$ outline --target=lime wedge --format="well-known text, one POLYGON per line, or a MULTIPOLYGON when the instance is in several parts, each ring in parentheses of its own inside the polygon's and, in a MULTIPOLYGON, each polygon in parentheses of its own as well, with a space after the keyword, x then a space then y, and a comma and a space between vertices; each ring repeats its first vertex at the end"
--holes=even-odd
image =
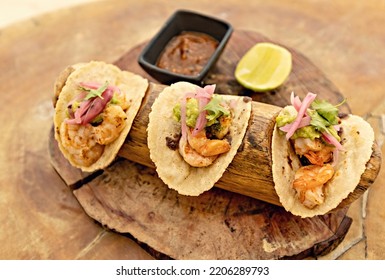
POLYGON ((237 66, 235 72, 235 77, 240 84, 246 88, 260 92, 274 89, 282 85, 289 75, 292 68, 292 60, 291 53, 285 48, 272 43, 264 42, 255 45, 242 57, 237 66))

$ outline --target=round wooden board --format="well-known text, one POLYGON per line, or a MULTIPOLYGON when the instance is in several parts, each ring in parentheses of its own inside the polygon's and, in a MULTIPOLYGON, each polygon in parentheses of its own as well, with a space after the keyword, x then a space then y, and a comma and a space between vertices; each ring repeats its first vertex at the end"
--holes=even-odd
MULTIPOLYGON (((333 250, 344 238, 353 220, 346 216, 346 207, 326 215, 303 219, 292 215, 280 207, 246 196, 215 188, 198 197, 181 196, 163 184, 152 168, 121 158, 104 171, 93 174, 86 174, 70 166, 61 154, 51 132, 50 141, 50 152, 52 165, 67 184, 74 190, 74 194, 88 215, 111 230, 124 234, 138 242, 157 258, 188 259, 279 259, 317 257, 333 250)), ((226 94, 249 95, 253 100, 284 107, 289 101, 290 92, 294 91, 302 98, 309 90, 334 103, 338 103, 344 99, 336 88, 306 57, 294 50, 289 48, 293 56, 293 69, 289 78, 282 87, 273 92, 253 93, 243 88, 234 80, 233 73, 237 61, 254 44, 261 41, 272 41, 257 33, 236 30, 216 66, 206 78, 205 83, 216 83, 219 92, 226 94)), ((137 62, 137 58, 145 43, 143 43, 124 54, 115 64, 121 68, 143 75, 151 81, 156 82, 141 69, 137 62)), ((341 110, 350 112, 346 103, 341 110)))

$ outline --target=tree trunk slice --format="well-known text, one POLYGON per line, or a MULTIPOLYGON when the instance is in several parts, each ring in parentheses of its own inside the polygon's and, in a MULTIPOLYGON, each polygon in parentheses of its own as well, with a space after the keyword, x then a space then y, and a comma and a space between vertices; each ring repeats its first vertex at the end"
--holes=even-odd
MULTIPOLYGON (((313 92, 335 104, 342 101, 343 97, 329 80, 306 58, 294 50, 289 48, 293 56, 293 69, 289 78, 282 87, 272 92, 262 93, 253 93, 243 88, 234 80, 233 73, 237 62, 250 47, 259 41, 271 41, 255 32, 235 31, 218 63, 205 80, 207 84, 216 83, 218 92, 225 94, 244 95, 251 96, 254 101, 250 127, 245 137, 244 144, 223 176, 213 189, 197 197, 182 196, 167 187, 157 176, 149 156, 146 129, 151 105, 164 86, 160 85, 143 71, 137 63, 137 58, 145 43, 140 45, 123 55, 115 64, 121 68, 140 74, 151 81, 146 97, 129 134, 119 154, 120 158, 106 170, 92 174, 84 173, 73 167, 63 158, 51 133, 49 147, 52 165, 67 184, 74 189, 74 194, 88 215, 111 230, 128 235, 141 244, 157 258, 188 259, 277 259, 314 257, 328 253, 338 245, 346 235, 352 221, 346 214, 346 208, 340 208, 327 215, 304 219, 291 215, 281 207, 272 183, 270 145, 274 117, 282 107, 289 103, 290 92, 294 91, 302 97, 309 91, 313 92), (251 169, 254 177, 248 177, 251 169)), ((345 200, 340 206, 345 206, 358 197, 369 187, 378 174, 381 158, 379 149, 375 145, 373 155, 359 185, 353 195, 345 200)), ((351 112, 346 103, 342 108, 344 112, 351 112)))

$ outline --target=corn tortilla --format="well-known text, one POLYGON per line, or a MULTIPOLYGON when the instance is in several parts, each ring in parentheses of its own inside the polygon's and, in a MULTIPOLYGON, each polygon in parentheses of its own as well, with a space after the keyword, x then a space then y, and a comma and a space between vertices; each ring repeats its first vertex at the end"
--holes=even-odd
POLYGON ((58 143, 59 148, 65 157, 72 165, 87 172, 92 172, 96 170, 105 168, 114 160, 120 148, 123 144, 131 128, 134 119, 140 107, 148 86, 148 82, 145 78, 127 71, 122 71, 114 65, 99 61, 92 61, 88 63, 80 63, 70 67, 61 74, 57 80, 55 86, 55 91, 60 90, 60 93, 54 92, 58 96, 56 104, 54 117, 55 137, 58 143), (130 106, 126 111, 127 118, 125 122, 125 127, 116 140, 105 146, 104 150, 100 158, 95 162, 89 166, 83 166, 76 163, 73 159, 71 154, 61 143, 59 132, 60 125, 68 118, 67 113, 67 105, 72 100, 80 93, 79 82, 97 82, 103 85, 107 80, 110 84, 118 87, 123 94, 124 92, 130 101, 130 106))
POLYGON ((225 100, 236 100, 236 105, 234 109, 234 116, 230 130, 231 147, 230 151, 219 156, 212 165, 205 167, 193 167, 184 161, 178 150, 172 150, 166 144, 166 138, 181 134, 181 125, 173 119, 173 108, 182 97, 188 92, 195 92, 197 87, 196 85, 186 82, 178 82, 164 89, 159 95, 152 106, 152 110, 149 116, 148 135, 148 145, 150 152, 150 156, 156 167, 158 175, 168 187, 175 190, 182 195, 197 196, 213 187, 215 183, 219 180, 236 154, 238 149, 242 142, 247 128, 251 112, 251 101, 247 100, 242 97, 222 95, 225 100))
POLYGON ((372 152, 372 148, 374 141, 374 132, 370 124, 360 117, 355 115, 349 115, 343 119, 341 124, 342 130, 341 135, 343 150, 339 152, 338 161, 335 167, 335 173, 331 180, 325 186, 325 202, 312 209, 305 207, 296 197, 296 193, 292 186, 294 180, 295 172, 299 169, 301 165, 298 158, 290 144, 286 139, 284 134, 279 132, 277 125, 273 131, 272 148, 272 160, 273 164, 272 169, 275 188, 281 203, 285 209, 293 214, 304 218, 319 215, 323 215, 336 208, 342 200, 355 190, 360 181, 361 175, 365 172, 366 164, 370 159, 372 152))

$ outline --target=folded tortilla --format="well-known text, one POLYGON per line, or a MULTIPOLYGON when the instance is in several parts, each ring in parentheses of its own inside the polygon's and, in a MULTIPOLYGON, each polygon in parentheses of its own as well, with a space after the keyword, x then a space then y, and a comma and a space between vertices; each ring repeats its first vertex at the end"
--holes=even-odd
POLYGON ((173 119, 173 108, 184 96, 188 92, 196 92, 197 85, 185 82, 178 82, 164 89, 159 95, 152 106, 152 110, 149 116, 148 135, 148 145, 150 152, 150 156, 156 167, 158 175, 168 187, 177 191, 183 195, 197 196, 213 187, 215 183, 219 180, 233 159, 244 138, 251 112, 251 101, 243 97, 222 95, 225 100, 233 100, 236 104, 234 107, 234 116, 230 130, 231 148, 228 152, 219 156, 212 165, 205 167, 193 167, 186 163, 177 149, 173 150, 166 145, 166 138, 175 138, 181 134, 181 124, 173 119))
POLYGON ((360 117, 355 115, 349 115, 341 119, 341 126, 342 130, 341 139, 343 150, 339 152, 338 160, 335 169, 335 173, 331 180, 325 184, 325 202, 312 209, 306 207, 296 198, 296 191, 292 187, 296 171, 302 166, 289 141, 287 141, 284 134, 280 132, 276 125, 273 133, 272 144, 272 160, 273 164, 272 169, 274 184, 281 203, 285 209, 295 215, 303 217, 312 217, 318 215, 323 215, 336 208, 340 203, 344 199, 356 188, 360 181, 361 175, 366 171, 366 163, 370 160, 372 153, 372 147, 374 143, 374 132, 370 124, 360 117))
POLYGON ((148 87, 148 82, 145 78, 127 71, 123 71, 114 65, 99 61, 92 61, 88 63, 80 63, 69 67, 60 74, 55 84, 55 95, 54 100, 55 112, 54 116, 55 138, 57 140, 59 148, 63 154, 73 166, 82 169, 82 171, 90 172, 104 168, 110 164, 115 158, 119 150, 123 144, 131 128, 134 119, 140 107, 148 87), (127 117, 125 121, 125 126, 117 138, 112 143, 105 145, 104 150, 100 158, 90 165, 86 166, 80 165, 73 158, 73 154, 62 145, 60 137, 60 126, 68 117, 68 113, 67 106, 81 91, 79 84, 83 82, 90 82, 103 84, 107 81, 111 85, 119 88, 120 92, 126 94, 126 99, 130 101, 129 107, 125 112, 127 117))

